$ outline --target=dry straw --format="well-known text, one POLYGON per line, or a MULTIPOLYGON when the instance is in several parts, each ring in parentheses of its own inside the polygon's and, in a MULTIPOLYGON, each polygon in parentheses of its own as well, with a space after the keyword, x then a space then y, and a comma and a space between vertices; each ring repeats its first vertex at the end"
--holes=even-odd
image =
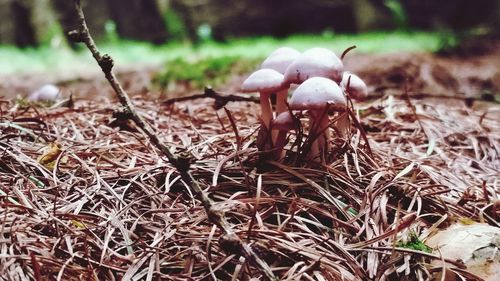
MULTIPOLYGON (((498 186, 499 156, 498 107, 482 115, 461 105, 429 104, 422 100, 411 104, 393 97, 385 97, 358 106, 361 123, 367 131, 373 152, 372 158, 359 145, 361 134, 354 132, 349 144, 335 139, 332 164, 321 166, 308 163, 301 168, 275 162, 259 163, 260 155, 255 146, 257 115, 257 105, 241 102, 231 103, 228 108, 238 128, 241 150, 236 154, 236 140, 228 116, 219 111, 220 123, 214 110, 207 106, 213 100, 189 101, 159 108, 155 102, 139 99, 133 101, 139 112, 153 126, 160 139, 170 145, 175 152, 190 151, 196 159, 192 166, 192 172, 226 216, 231 227, 270 267, 279 279, 350 280, 374 278, 424 280, 442 268, 427 267, 431 259, 440 259, 439 255, 397 247, 412 231, 425 240, 426 229, 444 225, 454 218, 464 217, 498 226, 498 186)), ((74 109, 29 108, 10 112, 14 105, 10 100, 1 102, 0 218, 0 276, 6 280, 36 279, 40 276, 63 280, 82 279, 109 280, 126 278, 178 280, 212 278, 227 280, 262 276, 247 259, 221 251, 218 238, 223 234, 209 222, 202 206, 176 172, 133 126, 128 131, 110 127, 110 110, 117 106, 110 102, 77 101, 74 109), (49 142, 58 142, 61 150, 51 169, 36 161, 49 142)), ((458 263, 449 260, 441 265, 448 268, 458 263)), ((454 269, 465 277, 466 271, 454 269)))

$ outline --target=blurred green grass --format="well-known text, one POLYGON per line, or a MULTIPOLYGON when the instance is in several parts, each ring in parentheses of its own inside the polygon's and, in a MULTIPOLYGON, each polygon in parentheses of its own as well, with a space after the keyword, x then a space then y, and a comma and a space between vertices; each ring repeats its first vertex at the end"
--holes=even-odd
POLYGON ((236 56, 227 56, 211 56, 205 57, 195 60, 186 60, 182 58, 178 58, 165 64, 160 72, 155 75, 152 82, 163 90, 171 85, 182 84, 189 89, 200 89, 206 86, 210 86, 215 87, 223 84, 233 75, 240 75, 250 72, 255 69, 255 66, 260 64, 261 59, 236 56))
MULTIPOLYGON (((203 42, 196 46, 188 43, 174 42, 160 46, 139 42, 116 40, 105 42, 98 44, 102 52, 111 54, 115 61, 116 65, 123 67, 132 67, 138 65, 146 65, 161 66, 169 62, 182 60, 189 61, 198 61, 205 58, 230 57, 239 57, 247 59, 254 59, 263 58, 279 46, 289 46, 301 50, 317 46, 329 48, 339 54, 348 47, 353 45, 357 46, 356 53, 419 52, 433 52, 438 50, 442 41, 442 35, 438 33, 426 32, 402 32, 374 32, 358 34, 335 34, 331 32, 326 32, 320 35, 296 35, 281 39, 269 37, 260 37, 233 39, 223 43, 211 41, 203 42)), ((0 74, 11 74, 41 72, 68 72, 84 69, 95 68, 95 64, 88 51, 82 48, 78 51, 73 51, 63 43, 56 46, 45 46, 37 48, 20 49, 9 46, 0 46, 0 74)))

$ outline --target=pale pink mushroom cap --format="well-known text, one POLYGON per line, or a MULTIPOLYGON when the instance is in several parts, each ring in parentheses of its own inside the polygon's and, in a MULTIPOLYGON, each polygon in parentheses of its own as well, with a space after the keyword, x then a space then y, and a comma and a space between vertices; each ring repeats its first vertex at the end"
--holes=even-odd
POLYGON ((330 110, 343 110, 346 105, 346 100, 341 88, 332 80, 322 77, 312 77, 303 82, 294 92, 290 100, 290 108, 294 110, 323 110, 326 106, 328 102, 330 110))
POLYGON ((54 85, 50 84, 45 84, 47 85, 42 86, 32 93, 30 95, 27 100, 38 101, 54 101, 58 98, 60 93, 60 89, 54 85))
POLYGON ((273 129, 282 130, 291 130, 295 128, 295 125, 294 120, 292 116, 289 111, 288 111, 280 113, 272 122, 273 126, 273 129))
POLYGON ((260 69, 251 74, 242 84, 241 89, 244 92, 255 92, 270 93, 278 91, 283 89, 283 84, 284 76, 280 73, 275 70, 271 69, 260 69))
POLYGON ((281 47, 272 52, 264 61, 261 66, 262 69, 266 68, 273 69, 283 74, 284 74, 287 68, 300 54, 300 52, 292 48, 288 47, 281 47))
POLYGON ((363 80, 359 77, 356 75, 346 71, 343 75, 343 78, 340 85, 343 89, 347 91, 347 86, 350 76, 349 88, 349 92, 350 96, 354 99, 359 100, 366 98, 368 95, 368 91, 367 86, 363 80))
POLYGON ((323 48, 312 48, 299 55, 288 67, 285 72, 285 79, 286 83, 295 83, 299 84, 311 77, 326 77, 339 83, 342 79, 342 75, 344 67, 342 61, 330 50, 323 48))

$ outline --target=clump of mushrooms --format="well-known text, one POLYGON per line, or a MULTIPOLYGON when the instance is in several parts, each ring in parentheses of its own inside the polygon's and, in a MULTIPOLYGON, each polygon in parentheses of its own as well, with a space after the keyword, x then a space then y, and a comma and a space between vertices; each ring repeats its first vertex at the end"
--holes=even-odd
POLYGON ((349 120, 346 111, 348 97, 358 100, 367 97, 367 88, 365 83, 357 76, 349 72, 345 72, 342 60, 331 51, 324 48, 311 48, 302 53, 292 48, 283 47, 277 49, 269 55, 261 65, 261 69, 250 75, 242 85, 242 92, 260 92, 260 101, 262 113, 262 120, 265 128, 272 130, 272 142, 275 152, 275 158, 281 159, 284 155, 283 149, 287 138, 288 131, 295 129, 294 119, 291 113, 287 108, 288 91, 291 84, 299 84, 290 100, 290 110, 307 110, 309 114, 309 136, 312 141, 308 159, 315 159, 319 158, 324 161, 330 142, 330 126, 329 113, 336 112, 340 113, 336 126, 341 136, 346 137, 349 126, 349 120), (274 119, 270 97, 272 93, 276 93, 276 118, 274 119))
MULTIPOLYGON (((299 85, 311 77, 323 77, 334 81, 338 84, 342 79, 342 75, 344 68, 342 61, 338 58, 334 52, 324 48, 312 48, 307 50, 295 59, 288 67, 284 74, 285 83, 289 84, 294 83, 299 85)), ((327 135, 329 135, 329 128, 325 126, 324 130, 327 135)), ((321 148, 325 148, 320 144, 324 141, 320 139, 319 142, 321 148)), ((316 154, 314 144, 313 145, 313 155, 316 154)), ((310 117, 314 119, 313 112, 310 117)), ((325 147, 328 147, 327 143, 325 147)))

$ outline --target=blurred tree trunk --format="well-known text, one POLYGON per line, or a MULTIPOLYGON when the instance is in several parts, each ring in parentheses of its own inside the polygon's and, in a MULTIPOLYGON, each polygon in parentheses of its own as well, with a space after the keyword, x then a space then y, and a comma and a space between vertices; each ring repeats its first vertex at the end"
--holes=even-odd
POLYGON ((296 33, 316 33, 331 29, 336 32, 352 32, 356 30, 356 20, 352 5, 349 0, 312 0, 308 1, 300 0, 242 0, 238 1, 228 0, 171 0, 171 7, 182 19, 191 39, 196 38, 196 29, 202 25, 209 25, 212 29, 212 37, 217 40, 223 40, 230 37, 239 36, 271 35, 281 37, 296 33))
POLYGON ((391 29, 396 27, 394 21, 393 16, 390 11, 385 5, 383 0, 353 0, 352 3, 356 20, 357 32, 364 32, 372 30, 383 29, 391 29))
POLYGON ((15 42, 18 47, 37 46, 35 35, 34 27, 31 20, 31 15, 33 8, 33 2, 31 1, 14 0, 11 7, 12 11, 12 15, 14 20, 14 24, 15 42))
POLYGON ((167 38, 167 32, 166 25, 157 5, 156 0, 107 0, 108 6, 112 17, 116 24, 118 33, 123 38, 148 41, 156 44, 160 44, 165 42, 167 38))
POLYGON ((34 2, 30 1, 16 0, 5 0, 0 2, 0 43, 13 44, 20 47, 36 46, 38 42, 37 43, 33 24, 31 20, 31 16, 34 2))
POLYGON ((184 25, 184 27, 186 31, 188 39, 192 42, 196 43, 198 40, 197 31, 197 27, 195 23, 191 14, 190 8, 184 3, 180 0, 171 0, 169 3, 170 7, 169 8, 173 9, 180 17, 184 25))
POLYGON ((487 24, 495 15, 495 11, 500 5, 498 0, 477 0, 473 1, 467 0, 443 0, 439 1, 431 0, 400 0, 407 13, 409 22, 412 27, 429 29, 446 26, 456 30, 466 29, 481 24, 487 24))
POLYGON ((13 26, 14 24, 11 16, 10 9, 10 1, 0 1, 0 43, 7 44, 14 44, 15 42, 14 37, 13 26))
MULTIPOLYGON (((105 35, 105 28, 104 26, 109 17, 107 6, 104 1, 96 0, 89 0, 85 1, 82 1, 83 8, 89 29, 95 39, 102 39, 105 35)), ((74 4, 72 0, 51 0, 54 8, 56 10, 58 18, 66 37, 68 32, 77 28, 78 26, 78 19, 75 10, 74 4)), ((74 46, 70 40, 69 42, 74 46)))

